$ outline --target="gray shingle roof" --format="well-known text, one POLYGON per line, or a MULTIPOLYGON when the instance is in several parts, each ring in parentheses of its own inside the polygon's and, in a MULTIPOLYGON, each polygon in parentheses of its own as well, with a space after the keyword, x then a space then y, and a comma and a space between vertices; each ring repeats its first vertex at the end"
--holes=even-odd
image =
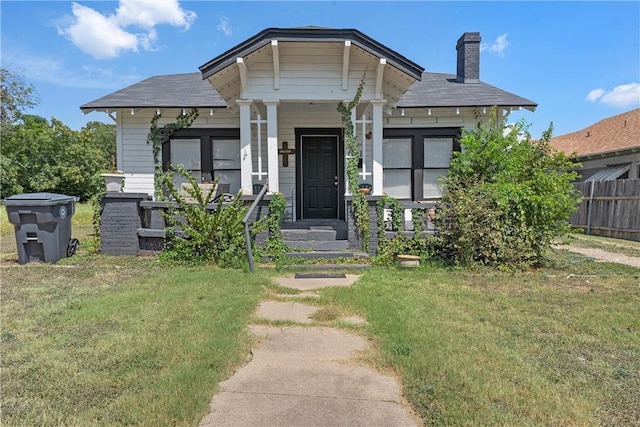
MULTIPOLYGON (((126 108, 188 108, 192 107, 207 108, 226 107, 225 102, 207 80, 203 80, 201 72, 194 73, 155 76, 80 106, 84 110, 126 108)), ((511 106, 534 107, 538 105, 534 102, 485 83, 470 84, 458 83, 454 74, 422 73, 422 81, 416 81, 400 100, 397 107, 407 108, 416 107, 453 107, 476 106, 511 106)))
POLYGON ((397 107, 401 108, 422 107, 454 107, 477 106, 511 106, 536 107, 537 103, 482 82, 473 84, 456 82, 456 75, 452 74, 433 73, 423 72, 421 81, 416 81, 398 102, 397 107))
POLYGON ((208 80, 203 80, 200 72, 193 73, 154 76, 80 106, 81 110, 85 110, 121 108, 139 108, 148 107, 155 108, 226 107, 226 103, 212 87, 208 80))

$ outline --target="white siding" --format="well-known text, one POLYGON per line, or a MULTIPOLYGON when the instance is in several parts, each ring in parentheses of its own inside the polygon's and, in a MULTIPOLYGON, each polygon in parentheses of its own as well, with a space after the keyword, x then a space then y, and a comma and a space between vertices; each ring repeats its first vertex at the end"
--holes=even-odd
MULTIPOLYGON (((122 160, 118 167, 126 173, 125 191, 153 193, 153 179, 154 167, 152 147, 146 141, 155 109, 141 109, 131 115, 129 110, 118 111, 118 128, 123 130, 118 140, 122 145, 121 155, 122 160)), ((295 128, 341 128, 341 118, 336 109, 338 103, 332 102, 323 103, 315 101, 312 106, 309 102, 299 102, 293 103, 281 102, 278 107, 278 149, 282 146, 282 141, 287 141, 290 149, 296 147, 295 128)), ((477 123, 470 108, 460 109, 460 114, 456 114, 456 109, 433 109, 430 116, 425 108, 420 109, 405 109, 403 117, 400 109, 391 109, 392 115, 383 117, 385 128, 448 127, 459 127, 474 128, 477 123)), ((209 115, 209 110, 202 110, 192 127, 205 128, 239 128, 239 114, 229 109, 215 109, 213 116, 209 115)), ((278 155, 280 190, 291 202, 295 206, 295 180, 296 160, 295 155, 289 155, 289 165, 286 169, 282 165, 282 156, 278 155)), ((266 183, 268 168, 266 115, 263 111, 262 140, 261 148, 263 179, 254 176, 253 183, 266 183)), ((253 172, 258 172, 258 149, 256 125, 252 125, 253 172)), ((373 152, 372 140, 366 140, 365 164, 367 172, 371 172, 373 168, 372 156, 373 152)), ((176 109, 162 111, 163 117, 160 121, 160 125, 174 122, 181 110, 176 109)), ((362 129, 360 124, 356 126, 358 144, 362 144, 362 129)), ((372 176, 364 178, 360 177, 360 182, 372 183, 372 176)), ((256 118, 257 111, 261 104, 253 108, 252 119, 256 118)), ((367 124, 366 131, 371 130, 371 124, 367 124)))
MULTIPOLYGON (((428 109, 422 108, 410 108, 402 109, 399 108, 391 110, 392 114, 384 119, 384 128, 416 128, 423 127, 428 128, 451 127, 476 128, 478 120, 474 118, 473 108, 460 108, 458 115, 455 108, 432 108, 429 116, 428 109), (404 116, 401 114, 404 109, 404 116)), ((487 114, 481 115, 481 120, 487 120, 491 117, 487 110, 487 114)))
MULTIPOLYGON (((362 100, 374 99, 375 94, 377 66, 379 59, 356 46, 352 45, 350 52, 347 89, 343 91, 343 60, 344 42, 291 42, 281 41, 278 46, 279 56, 279 88, 275 89, 274 80, 273 55, 271 47, 263 47, 243 58, 247 71, 247 92, 243 98, 240 93, 240 78, 235 64, 221 70, 211 77, 213 83, 223 98, 232 105, 240 98, 261 100, 298 101, 302 100, 333 101, 351 99, 364 76, 365 83, 362 100)), ((402 88, 410 87, 414 79, 387 64, 384 73, 383 84, 385 97, 394 104, 402 94, 402 88)))
MULTIPOLYGON (((147 109, 135 110, 132 116, 129 109, 117 111, 118 129, 122 129, 122 134, 118 136, 118 141, 122 141, 122 148, 118 156, 121 161, 117 167, 125 173, 124 192, 145 192, 153 196, 154 190, 154 162, 152 145, 147 143, 147 139, 155 109, 147 109)), ((215 109, 213 116, 209 115, 209 110, 201 110, 199 116, 191 127, 210 128, 237 128, 239 124, 239 119, 231 114, 228 109, 215 109)), ((160 125, 172 123, 181 112, 179 109, 169 109, 161 111, 163 117, 159 121, 160 125)))

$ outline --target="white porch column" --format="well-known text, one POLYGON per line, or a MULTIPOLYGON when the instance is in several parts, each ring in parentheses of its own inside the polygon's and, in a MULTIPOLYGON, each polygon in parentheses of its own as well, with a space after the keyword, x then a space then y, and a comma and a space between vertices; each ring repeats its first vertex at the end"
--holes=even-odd
POLYGON ((373 162, 372 175, 372 195, 383 195, 383 148, 382 144, 383 140, 383 108, 386 104, 386 100, 371 100, 372 110, 372 139, 373 149, 372 158, 373 162))
POLYGON ((251 131, 250 111, 252 103, 252 100, 237 100, 236 102, 240 109, 240 149, 241 171, 241 190, 244 195, 253 195, 252 180, 252 173, 253 167, 251 149, 252 136, 251 131))
POLYGON ((277 111, 278 101, 263 101, 267 108, 267 137, 268 159, 268 186, 270 192, 279 192, 279 179, 278 144, 278 130, 277 111))

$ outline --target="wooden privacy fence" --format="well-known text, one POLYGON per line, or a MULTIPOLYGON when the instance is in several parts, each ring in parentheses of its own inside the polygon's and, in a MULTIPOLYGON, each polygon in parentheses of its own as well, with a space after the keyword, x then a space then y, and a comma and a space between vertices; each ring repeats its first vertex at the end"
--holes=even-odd
POLYGON ((570 222, 574 227, 583 228, 587 234, 631 240, 640 241, 640 179, 625 179, 627 180, 593 181, 574 183, 575 188, 582 193, 583 198, 578 211, 571 215, 570 222))

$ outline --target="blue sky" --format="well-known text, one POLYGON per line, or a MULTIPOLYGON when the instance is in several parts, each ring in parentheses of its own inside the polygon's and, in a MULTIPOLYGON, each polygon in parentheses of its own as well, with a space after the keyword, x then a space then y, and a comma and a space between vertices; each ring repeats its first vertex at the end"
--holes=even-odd
POLYGON ((205 62, 268 27, 320 26, 338 28, 355 28, 433 72, 456 73, 456 41, 464 31, 480 31, 483 45, 480 74, 483 81, 537 102, 539 106, 535 113, 524 111, 512 113, 511 119, 526 118, 535 137, 553 121, 556 135, 579 130, 601 119, 640 107, 640 2, 422 2, 414 1, 344 2, 231 2, 158 0, 80 1, 4 1, 0 2, 1 24, 1 65, 19 72, 37 89, 41 103, 29 113, 60 120, 77 130, 89 120, 110 121, 103 113, 80 114, 80 105, 154 75, 194 72, 205 62))

